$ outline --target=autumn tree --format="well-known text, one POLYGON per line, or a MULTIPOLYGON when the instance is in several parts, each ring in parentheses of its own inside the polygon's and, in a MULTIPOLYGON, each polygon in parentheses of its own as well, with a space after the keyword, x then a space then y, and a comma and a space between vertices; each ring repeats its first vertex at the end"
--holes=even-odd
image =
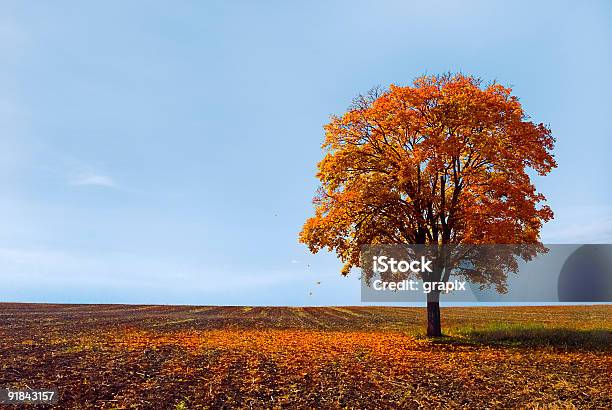
MULTIPOLYGON (((375 89, 364 96, 359 96, 343 116, 334 116, 325 127, 324 158, 318 165, 317 175, 321 185, 314 199, 315 215, 307 220, 300 234, 300 239, 313 253, 325 249, 335 252, 344 264, 342 272, 345 276, 354 267, 360 266, 361 245, 384 244, 414 244, 437 245, 466 244, 540 244, 540 229, 553 215, 542 194, 537 192, 530 177, 530 169, 543 177, 557 165, 551 153, 555 141, 548 127, 531 122, 511 89, 495 83, 485 85, 480 79, 460 73, 418 77, 410 87, 392 85, 387 89, 375 89)), ((428 336, 441 336, 439 293, 431 292, 427 299, 428 323, 428 336)), ((501 282, 491 275, 487 280, 501 282)))

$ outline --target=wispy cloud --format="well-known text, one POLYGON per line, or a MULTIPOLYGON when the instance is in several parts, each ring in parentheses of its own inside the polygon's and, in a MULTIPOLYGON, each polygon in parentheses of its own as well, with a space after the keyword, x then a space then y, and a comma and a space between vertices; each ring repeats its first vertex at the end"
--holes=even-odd
MULTIPOLYGON (((0 301, 29 301, 91 303, 160 303, 183 304, 230 304, 285 305, 300 303, 313 303, 306 290, 313 278, 308 274, 285 270, 235 269, 228 265, 227 270, 220 270, 208 263, 185 263, 182 259, 161 257, 154 254, 105 251, 87 251, 72 249, 26 248, 3 247, 0 243, 0 283, 11 283, 10 287, 0 287, 0 301)), ((352 306, 358 294, 359 281, 355 280, 347 287, 345 278, 335 275, 341 284, 336 287, 343 290, 330 295, 336 298, 335 304, 347 302, 337 295, 344 292, 344 297, 352 306), (345 295, 353 295, 351 299, 345 295)))
POLYGON ((555 219, 544 226, 542 238, 545 243, 570 243, 574 244, 583 243, 612 243, 612 207, 606 205, 594 206, 568 207, 555 209, 555 219))
POLYGON ((109 176, 100 174, 92 173, 85 173, 74 176, 70 181, 70 185, 79 186, 96 186, 112 188, 116 188, 117 186, 116 182, 109 176))

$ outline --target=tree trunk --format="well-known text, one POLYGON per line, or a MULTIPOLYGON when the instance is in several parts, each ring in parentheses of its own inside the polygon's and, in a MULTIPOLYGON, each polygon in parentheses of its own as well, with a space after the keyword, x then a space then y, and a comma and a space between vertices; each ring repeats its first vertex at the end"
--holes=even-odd
POLYGON ((427 337, 442 337, 441 328, 440 310, 439 303, 439 292, 430 292, 427 297, 427 337))

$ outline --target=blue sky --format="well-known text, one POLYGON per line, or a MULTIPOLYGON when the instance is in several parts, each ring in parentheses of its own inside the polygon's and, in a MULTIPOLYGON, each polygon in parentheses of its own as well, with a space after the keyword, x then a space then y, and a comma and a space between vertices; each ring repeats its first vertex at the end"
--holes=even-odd
POLYGON ((543 240, 550 243, 612 242, 612 195, 609 183, 609 160, 612 149, 612 79, 612 3, 606 1, 424 2, 205 2, 4 2, 0 16, 0 271, 0 301, 295 305, 359 304, 358 276, 339 277, 339 264, 331 254, 311 255, 296 239, 303 222, 312 212, 311 198, 317 186, 314 169, 321 156, 322 128, 331 114, 343 112, 354 96, 376 85, 406 84, 419 74, 461 71, 512 86, 533 119, 549 124, 558 140, 555 153, 560 167, 536 183, 556 213, 556 219, 544 229, 543 240))

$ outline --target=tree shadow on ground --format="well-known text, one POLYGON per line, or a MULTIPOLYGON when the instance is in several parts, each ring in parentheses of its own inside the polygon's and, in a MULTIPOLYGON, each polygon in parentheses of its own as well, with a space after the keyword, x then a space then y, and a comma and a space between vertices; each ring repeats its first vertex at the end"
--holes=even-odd
POLYGON ((547 347, 558 348, 567 350, 612 351, 612 331, 608 329, 587 329, 551 328, 539 326, 507 325, 502 324, 481 328, 463 328, 457 329, 448 336, 433 341, 437 343, 466 344, 517 347, 547 347))

